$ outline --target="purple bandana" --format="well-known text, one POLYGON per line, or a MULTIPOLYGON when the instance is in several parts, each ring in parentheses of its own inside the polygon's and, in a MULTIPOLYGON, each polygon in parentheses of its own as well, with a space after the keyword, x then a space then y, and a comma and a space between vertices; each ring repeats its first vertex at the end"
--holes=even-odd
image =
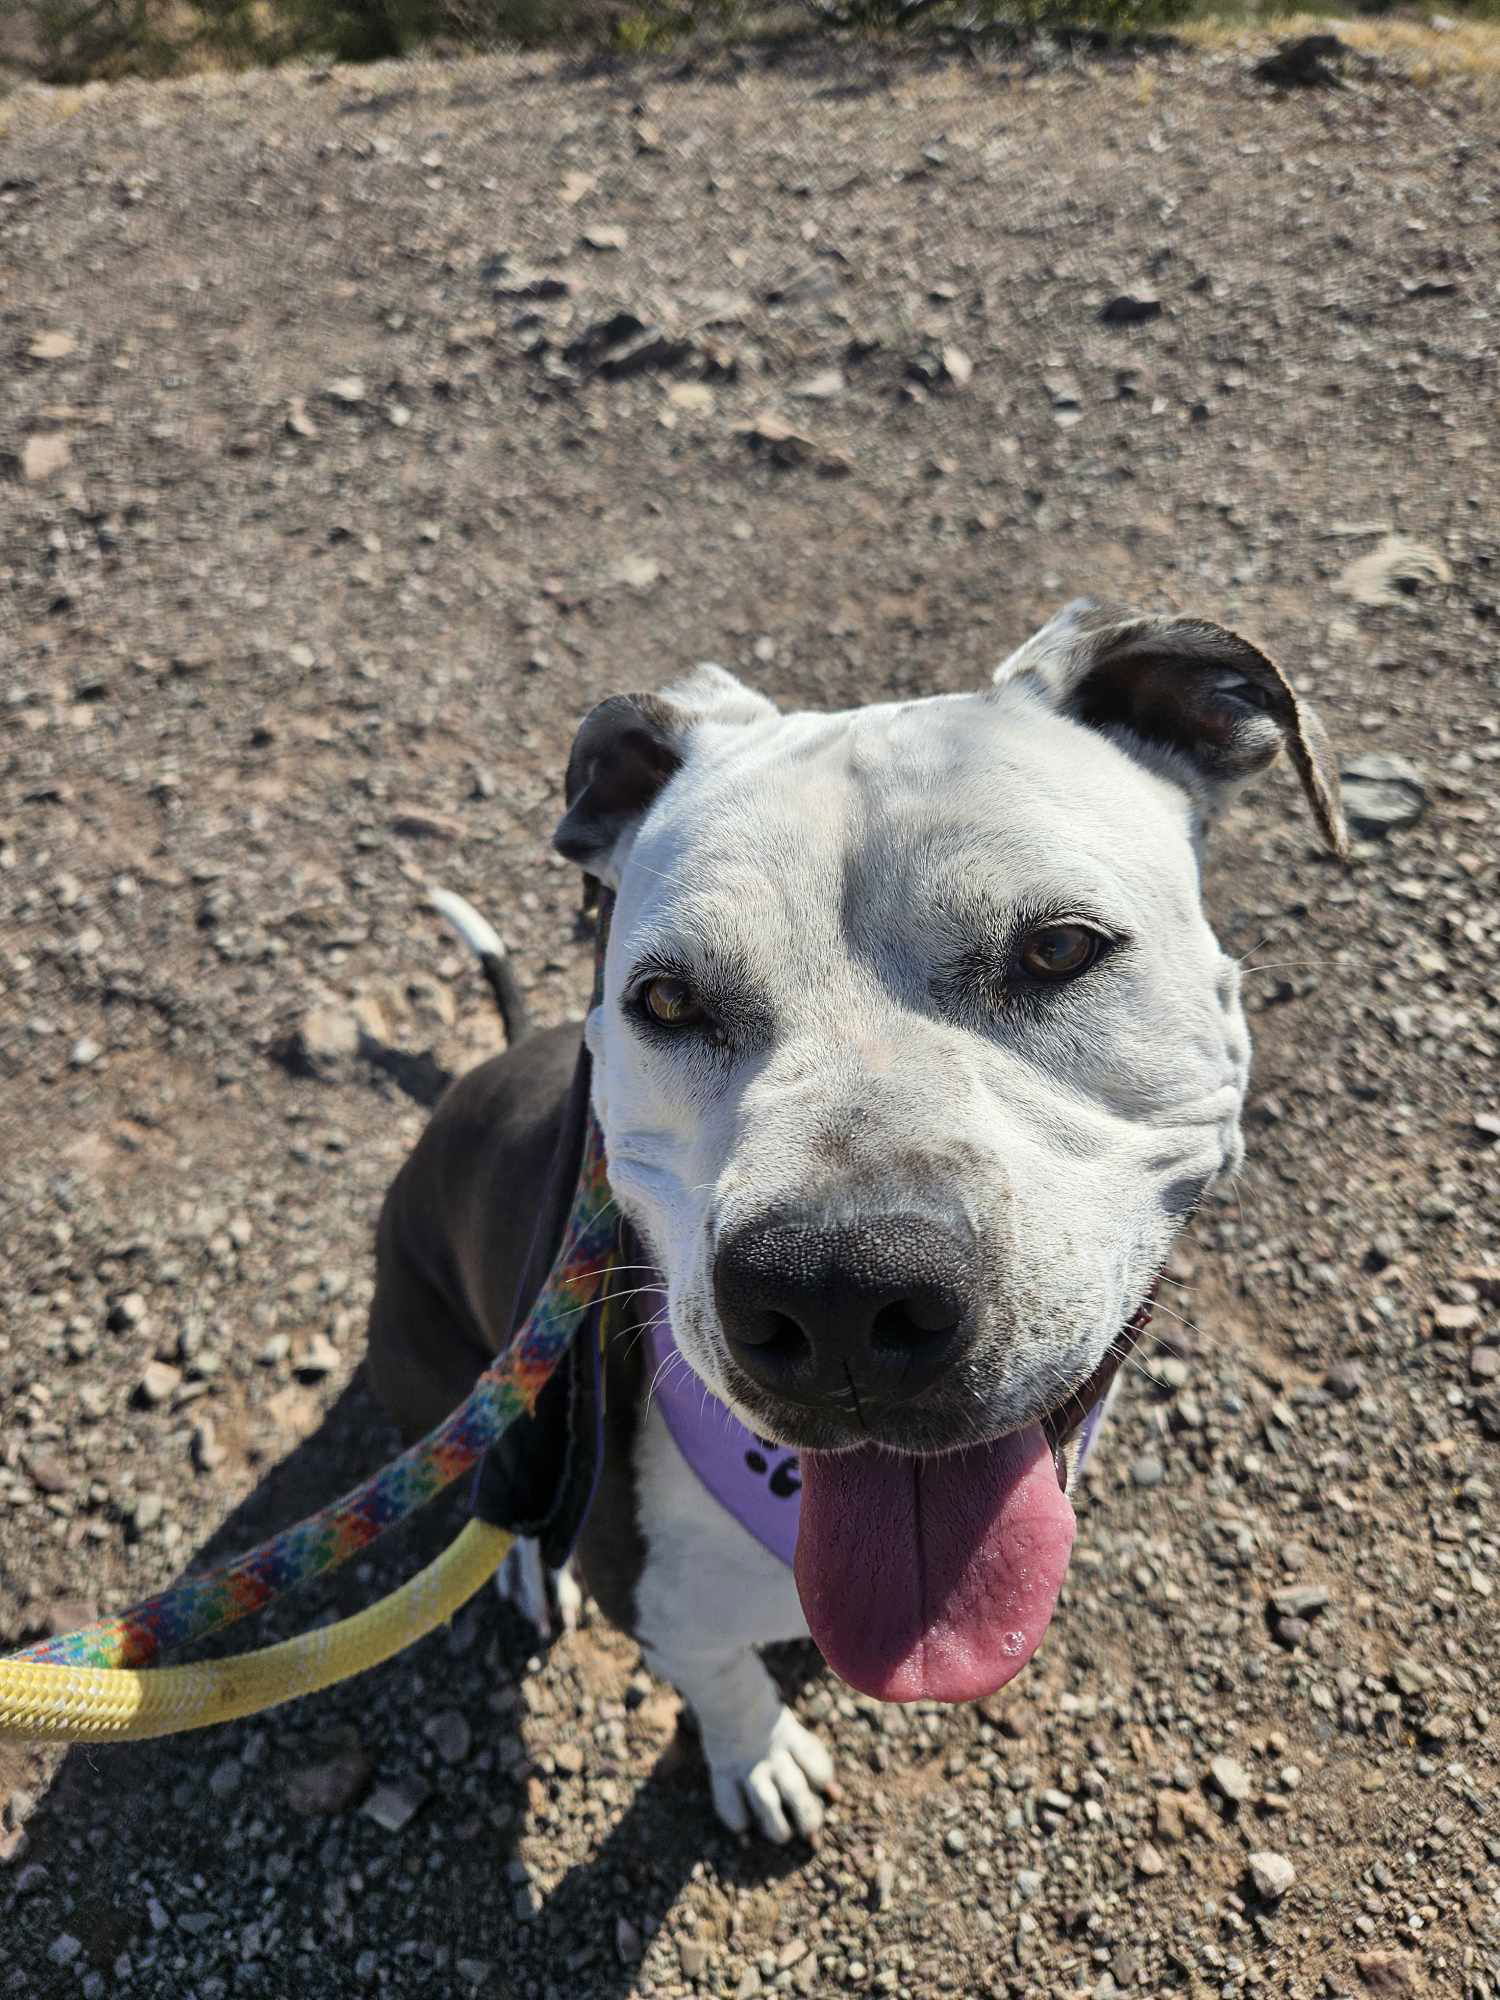
MULTIPOLYGON (((790 1567, 793 1561, 800 1516, 800 1469, 797 1455, 754 1434, 722 1402, 713 1396, 682 1358, 666 1316, 666 1296, 659 1294, 645 1302, 654 1308, 651 1327, 652 1395, 683 1458, 711 1496, 765 1548, 790 1567)), ((1103 1398, 1089 1410, 1079 1431, 1070 1487, 1073 1491, 1096 1437, 1104 1408, 1103 1398)))

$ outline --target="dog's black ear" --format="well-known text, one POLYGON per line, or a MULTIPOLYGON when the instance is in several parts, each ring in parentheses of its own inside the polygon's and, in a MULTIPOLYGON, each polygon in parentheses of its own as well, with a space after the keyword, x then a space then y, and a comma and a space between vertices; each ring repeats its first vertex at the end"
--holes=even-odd
POLYGON ((692 731, 705 724, 741 725, 776 716, 774 705, 719 666, 705 663, 661 693, 613 696, 592 708, 581 724, 570 752, 565 781, 566 810, 553 836, 554 849, 606 881, 614 881, 614 854, 621 837, 635 827, 683 764, 692 731))
POLYGON ((996 686, 1029 679, 1060 712, 1076 720, 1172 754, 1211 816, 1231 787, 1269 764, 1285 745, 1325 842, 1339 856, 1347 855, 1347 834, 1340 800, 1337 762, 1320 719, 1270 658, 1243 637, 1208 621, 1176 616, 1138 616, 1084 598, 1068 605, 1001 665, 994 677, 996 686))

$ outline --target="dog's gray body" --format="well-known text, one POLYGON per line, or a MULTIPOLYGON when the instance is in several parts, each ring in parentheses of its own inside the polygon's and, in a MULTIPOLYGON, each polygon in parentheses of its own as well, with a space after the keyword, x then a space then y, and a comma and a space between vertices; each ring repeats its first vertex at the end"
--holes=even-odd
MULTIPOLYGON (((660 697, 618 698, 593 712, 575 746, 558 846, 616 892, 602 1003, 584 1025, 614 1191, 666 1293, 680 1354, 707 1387, 763 1436, 827 1456, 873 1440, 905 1454, 945 1453, 1046 1421, 1101 1369, 1150 1286, 1179 1223, 1214 1177, 1235 1167, 1249 1055, 1235 963, 1220 952, 1199 905, 1201 838, 1231 786, 1288 744, 1329 844, 1342 846, 1335 782, 1317 723, 1262 654, 1214 626, 1132 618, 1072 605, 1000 668, 991 691, 821 715, 784 715, 718 668, 702 668, 660 697), (787 1287, 812 1255, 825 1291, 871 1263, 909 1258, 951 1303, 936 1344, 903 1313, 822 1318, 787 1287), (1017 971, 1016 941, 1083 928, 1106 940, 1084 976, 1035 987, 1017 971), (661 1031, 639 997, 660 981, 705 997, 711 1032, 661 1031), (896 1322, 894 1361, 878 1330, 896 1322)), ((611 1349, 603 1481, 577 1551, 585 1585, 695 1710, 721 1817, 778 1838, 815 1829, 832 1772, 826 1751, 782 1706, 753 1647, 808 1632, 792 1574, 698 1488, 650 1397, 640 1341, 611 1349)), ((531 1222, 527 1203, 556 1147, 580 1030, 540 1034, 455 1083, 392 1189, 382 1220, 370 1358, 374 1386, 413 1435, 445 1416, 506 1338, 531 1222)))

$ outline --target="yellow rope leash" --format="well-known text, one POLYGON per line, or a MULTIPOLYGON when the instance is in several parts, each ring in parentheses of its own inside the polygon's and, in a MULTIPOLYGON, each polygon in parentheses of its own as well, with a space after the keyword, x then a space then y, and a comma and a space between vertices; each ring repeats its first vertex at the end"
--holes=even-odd
POLYGON ((509 1532, 472 1519, 439 1558, 382 1601, 340 1622, 263 1649, 219 1661, 145 1671, 45 1665, 0 1659, 0 1741, 41 1739, 74 1742, 143 1739, 236 1720, 331 1685, 384 1662, 450 1618, 496 1570, 514 1541, 509 1532))

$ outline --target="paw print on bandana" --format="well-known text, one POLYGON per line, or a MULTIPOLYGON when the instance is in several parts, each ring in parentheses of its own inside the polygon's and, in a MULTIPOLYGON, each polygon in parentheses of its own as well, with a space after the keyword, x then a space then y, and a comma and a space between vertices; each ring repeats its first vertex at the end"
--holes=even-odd
POLYGON ((765 1477, 769 1471, 768 1490, 777 1499, 793 1498, 801 1489, 799 1460, 796 1454, 782 1454, 782 1448, 757 1435, 756 1441, 760 1449, 748 1450, 745 1454, 745 1464, 750 1471, 759 1477, 765 1477), (772 1467, 771 1460, 779 1456, 779 1462, 772 1467))

